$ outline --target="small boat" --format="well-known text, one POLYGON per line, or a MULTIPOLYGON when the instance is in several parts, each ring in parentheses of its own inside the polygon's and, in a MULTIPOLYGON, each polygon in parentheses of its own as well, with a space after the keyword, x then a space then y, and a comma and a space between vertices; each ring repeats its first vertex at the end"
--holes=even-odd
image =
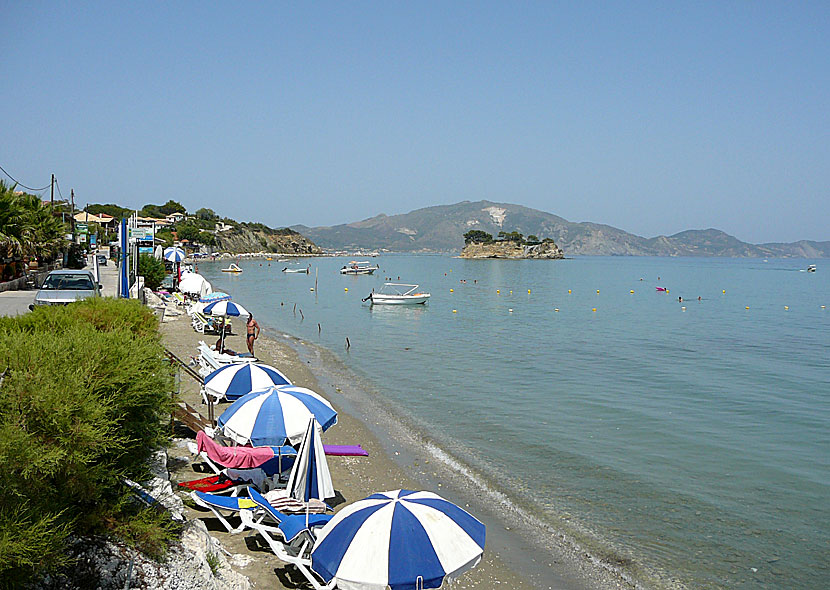
POLYGON ((416 284, 408 284, 386 283, 380 292, 373 292, 362 301, 371 301, 371 304, 399 305, 425 304, 430 297, 429 293, 416 292, 419 286, 416 284))
POLYGON ((816 272, 817 268, 816 264, 811 264, 806 268, 807 272, 816 272))
POLYGON ((287 273, 301 273, 308 274, 310 271, 310 267, 304 268, 291 268, 285 267, 282 271, 282 272, 287 273))
POLYGON ((359 275, 370 275, 374 273, 374 271, 379 269, 379 265, 372 265, 367 261, 360 262, 356 261, 351 261, 348 265, 344 266, 340 269, 340 274, 359 275))
POLYGON ((241 273, 244 271, 239 266, 234 263, 231 263, 228 268, 222 269, 221 268, 222 272, 237 273, 241 273))

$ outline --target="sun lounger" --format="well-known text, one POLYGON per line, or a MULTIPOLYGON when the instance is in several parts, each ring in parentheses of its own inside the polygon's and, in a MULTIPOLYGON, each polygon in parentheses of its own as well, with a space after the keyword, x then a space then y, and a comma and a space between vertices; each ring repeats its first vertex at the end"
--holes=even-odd
POLYGON ((251 362, 257 362, 257 359, 249 353, 243 353, 236 355, 221 354, 210 348, 204 341, 200 341, 198 348, 200 354, 199 359, 200 368, 199 373, 204 377, 216 370, 230 363, 251 362))
POLYGON ((211 511, 229 533, 234 534, 238 533, 245 529, 247 525, 243 522, 234 528, 223 513, 228 511, 232 515, 238 516, 241 510, 253 510, 258 509, 258 505, 248 497, 232 497, 196 491, 192 491, 190 496, 197 505, 211 511))
POLYGON ((288 515, 276 510, 255 490, 249 490, 250 496, 261 511, 258 521, 255 512, 247 509, 240 511, 240 517, 244 526, 256 531, 266 542, 275 555, 284 562, 295 565, 316 590, 329 589, 334 588, 334 580, 327 586, 322 586, 310 569, 311 565, 310 553, 316 538, 315 531, 328 523, 333 515, 316 514, 288 515), (265 524, 268 520, 276 522, 277 526, 265 524))
POLYGON ((233 468, 235 476, 230 478, 256 482, 261 489, 274 489, 283 485, 280 476, 288 471, 293 465, 297 452, 292 446, 271 447, 222 446, 208 436, 203 430, 197 434, 196 444, 189 442, 188 446, 193 454, 202 459, 217 475, 224 474, 230 477, 229 471, 233 468), (262 474, 254 473, 244 474, 243 470, 260 470, 262 474))

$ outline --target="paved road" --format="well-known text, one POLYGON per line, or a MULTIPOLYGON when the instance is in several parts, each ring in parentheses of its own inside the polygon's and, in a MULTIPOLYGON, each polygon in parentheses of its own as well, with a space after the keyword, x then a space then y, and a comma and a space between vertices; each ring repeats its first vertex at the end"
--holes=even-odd
MULTIPOLYGON (((33 290, 23 291, 8 291, 0 293, 0 315, 11 316, 15 316, 29 312, 28 306, 33 302, 36 292, 33 290)), ((107 296, 115 296, 117 292, 117 287, 118 277, 117 268, 111 260, 108 265, 100 267, 100 282, 103 286, 102 295, 107 296)), ((86 268, 94 272, 92 264, 88 264, 86 268)))

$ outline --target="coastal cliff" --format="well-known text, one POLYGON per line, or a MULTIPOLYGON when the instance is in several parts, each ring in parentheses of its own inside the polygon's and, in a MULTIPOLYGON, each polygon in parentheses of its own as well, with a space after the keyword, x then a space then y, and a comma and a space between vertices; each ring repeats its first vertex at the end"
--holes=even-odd
POLYGON ((460 258, 477 259, 564 259, 563 250, 553 242, 544 242, 539 244, 525 245, 512 241, 496 241, 488 243, 469 243, 463 249, 460 258))
POLYGON ((237 253, 258 252, 262 251, 281 254, 300 254, 311 255, 322 254, 322 249, 301 234, 288 228, 274 230, 262 224, 252 223, 242 223, 227 231, 217 233, 215 250, 221 252, 237 253))

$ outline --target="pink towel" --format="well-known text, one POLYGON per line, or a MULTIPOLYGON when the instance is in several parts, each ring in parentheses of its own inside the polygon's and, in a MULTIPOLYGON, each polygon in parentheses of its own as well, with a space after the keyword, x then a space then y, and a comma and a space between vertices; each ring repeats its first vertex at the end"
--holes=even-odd
POLYGON ((369 456, 369 453, 359 445, 324 445, 324 451, 326 455, 333 456, 369 456))
POLYGON ((252 469, 258 467, 275 456, 272 447, 227 447, 220 445, 204 433, 204 430, 196 434, 198 452, 204 451, 211 460, 227 468, 242 469, 252 469))

